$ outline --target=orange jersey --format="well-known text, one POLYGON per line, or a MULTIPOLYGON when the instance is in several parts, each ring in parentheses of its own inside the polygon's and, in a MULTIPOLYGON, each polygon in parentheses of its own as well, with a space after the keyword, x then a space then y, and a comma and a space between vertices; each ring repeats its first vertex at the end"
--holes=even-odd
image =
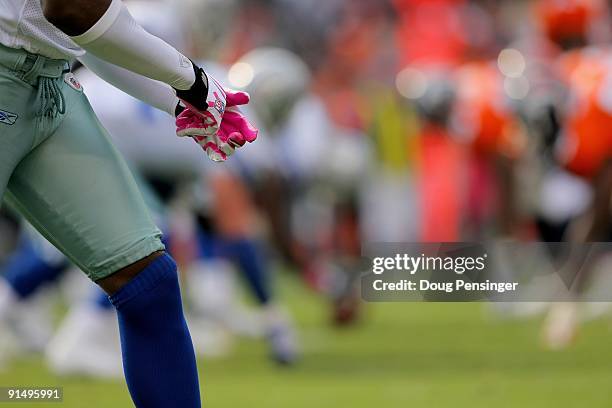
POLYGON ((563 131, 558 150, 559 158, 569 170, 579 175, 590 178, 596 175, 606 161, 612 158, 612 50, 592 48, 585 49, 564 54, 560 59, 558 65, 558 71, 568 90, 562 125, 563 131))
POLYGON ((518 121, 504 91, 504 78, 494 62, 476 62, 462 66, 456 73, 457 95, 455 106, 453 123, 456 127, 458 134, 465 140, 478 152, 486 154, 501 154, 511 157, 518 156, 523 145, 518 130, 518 121))
POLYGON ((454 66, 463 61, 467 48, 467 35, 464 25, 462 9, 465 0, 395 0, 394 2, 399 14, 396 34, 402 65, 422 64, 448 66, 454 66))

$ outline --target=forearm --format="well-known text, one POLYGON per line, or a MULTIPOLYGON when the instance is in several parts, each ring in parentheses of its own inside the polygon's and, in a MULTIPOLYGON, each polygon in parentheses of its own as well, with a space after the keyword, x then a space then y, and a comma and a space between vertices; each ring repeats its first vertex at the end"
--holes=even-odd
POLYGON ((174 91, 169 85, 140 75, 104 61, 91 54, 87 54, 79 59, 79 61, 98 76, 107 82, 130 95, 156 108, 175 116, 179 100, 174 91))
MULTIPOLYGON (((45 16, 60 29, 68 34, 72 34, 72 39, 89 53, 103 60, 149 78, 163 82, 178 90, 186 90, 192 87, 196 79, 194 69, 190 60, 164 41, 146 31, 139 25, 135 21, 121 0, 88 0, 88 4, 95 12, 82 12, 76 13, 75 8, 79 5, 69 2, 59 5, 57 0, 45 0, 45 16), (73 35, 88 25, 94 23, 81 34, 73 35), (103 14, 95 21, 96 15, 106 7, 103 14)), ((83 0, 77 0, 77 3, 83 3, 83 0)))

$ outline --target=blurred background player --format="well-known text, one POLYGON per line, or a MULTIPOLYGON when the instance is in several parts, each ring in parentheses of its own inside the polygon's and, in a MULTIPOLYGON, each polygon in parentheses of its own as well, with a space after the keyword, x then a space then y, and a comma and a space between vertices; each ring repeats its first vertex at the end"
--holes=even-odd
MULTIPOLYGON (((612 55, 608 46, 601 45, 602 41, 609 40, 610 9, 605 1, 584 1, 574 0, 561 3, 540 0, 534 9, 542 31, 558 51, 554 64, 555 74, 564 90, 564 99, 558 101, 557 112, 560 122, 559 138, 556 148, 556 155, 561 165, 589 183, 591 192, 590 203, 583 213, 571 220, 562 239, 572 243, 581 243, 609 241, 611 228, 612 173, 610 163, 612 156, 612 143, 609 134, 612 117, 611 92, 609 88, 612 55)), ((576 336, 577 324, 580 318, 578 305, 574 303, 555 304, 550 313, 544 335, 545 342, 553 349, 568 347, 576 336)), ((581 296, 588 282, 592 278, 601 255, 594 253, 595 259, 583 260, 577 259, 575 269, 579 265, 583 268, 572 283, 577 296, 581 296)))

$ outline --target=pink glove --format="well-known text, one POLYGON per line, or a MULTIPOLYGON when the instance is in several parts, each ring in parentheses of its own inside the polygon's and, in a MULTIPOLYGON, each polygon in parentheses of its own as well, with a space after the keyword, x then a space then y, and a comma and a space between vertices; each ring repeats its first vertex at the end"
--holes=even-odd
POLYGON ((246 118, 237 106, 249 104, 250 98, 248 93, 223 90, 217 82, 213 80, 217 87, 217 91, 212 91, 216 101, 209 101, 209 111, 200 112, 191 107, 186 108, 176 119, 177 135, 192 137, 206 152, 210 159, 216 162, 222 162, 234 153, 235 149, 256 140, 258 131, 246 118))

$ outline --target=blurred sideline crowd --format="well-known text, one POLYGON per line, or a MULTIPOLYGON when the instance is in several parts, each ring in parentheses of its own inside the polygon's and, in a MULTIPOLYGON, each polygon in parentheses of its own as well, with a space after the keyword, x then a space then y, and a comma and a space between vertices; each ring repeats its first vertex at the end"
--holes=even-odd
MULTIPOLYGON (((609 241, 612 235, 612 91, 611 4, 603 0, 536 0, 532 1, 450 0, 182 0, 179 8, 174 0, 126 1, 131 11, 144 27, 199 61, 228 87, 247 90, 253 99, 248 113, 261 130, 261 138, 223 164, 210 163, 194 143, 174 137, 173 119, 121 93, 80 67, 74 67, 96 112, 139 179, 144 196, 165 232, 168 248, 181 266, 192 331, 198 352, 208 356, 225 354, 232 335, 266 338, 274 361, 289 365, 299 358, 299 340, 293 320, 274 291, 275 274, 290 274, 329 302, 332 323, 349 325, 359 317, 358 264, 364 242, 481 242, 501 240, 585 243, 609 241), (242 304, 234 276, 243 276, 256 306, 242 304)), ((0 360, 18 348, 45 352, 50 365, 57 373, 113 377, 121 375, 116 328, 104 298, 54 249, 3 206, 0 222, 0 327, 0 360), (45 292, 59 290, 72 307, 58 331, 52 326, 45 292)), ((526 305, 514 313, 548 312, 543 334, 547 346, 566 348, 576 335, 582 311, 572 302, 549 305, 526 305)), ((603 253, 576 278, 574 301, 595 282, 605 280, 607 253, 603 253)), ((559 255, 552 251, 541 255, 552 264, 559 255)), ((601 313, 607 306, 600 304, 590 307, 593 314, 601 313)))

